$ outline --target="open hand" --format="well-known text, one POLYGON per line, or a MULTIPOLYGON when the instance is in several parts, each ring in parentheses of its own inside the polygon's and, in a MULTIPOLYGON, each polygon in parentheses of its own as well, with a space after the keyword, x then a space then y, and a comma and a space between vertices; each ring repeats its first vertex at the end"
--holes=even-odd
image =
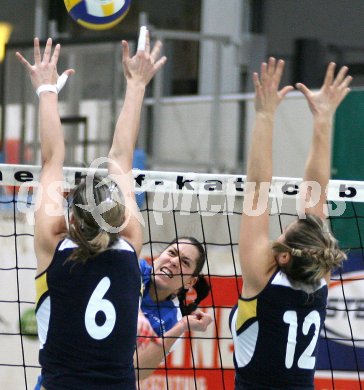
POLYGON ((253 80, 255 88, 255 108, 257 113, 274 114, 279 104, 289 91, 293 90, 293 86, 286 86, 279 90, 279 86, 284 68, 284 61, 282 60, 276 61, 276 59, 270 56, 268 63, 262 63, 260 78, 257 72, 253 73, 253 80))
POLYGON ((161 48, 163 44, 159 41, 156 42, 151 52, 150 49, 150 42, 149 31, 147 31, 145 46, 145 50, 138 50, 136 54, 132 57, 130 57, 129 45, 126 41, 122 40, 122 59, 125 78, 126 76, 127 81, 133 81, 144 86, 148 84, 153 77, 166 62, 166 56, 160 57, 161 48))
MULTIPOLYGON (((54 85, 58 83, 57 82, 59 76, 57 72, 57 66, 60 50, 60 46, 58 43, 55 47, 52 56, 52 39, 48 38, 44 51, 42 59, 39 43, 39 38, 34 38, 34 65, 32 65, 18 52, 16 52, 16 56, 26 69, 30 76, 32 84, 36 91, 41 85, 50 84, 54 85)), ((62 73, 68 76, 75 72, 73 69, 69 69, 62 73)))
POLYGON ((332 62, 328 65, 323 85, 319 91, 312 91, 303 84, 298 82, 295 87, 302 92, 306 98, 309 105, 310 109, 314 116, 326 115, 327 116, 332 116, 341 102, 349 92, 350 90, 349 86, 352 80, 352 76, 347 76, 348 69, 345 65, 341 68, 336 77, 334 75, 336 64, 332 62))

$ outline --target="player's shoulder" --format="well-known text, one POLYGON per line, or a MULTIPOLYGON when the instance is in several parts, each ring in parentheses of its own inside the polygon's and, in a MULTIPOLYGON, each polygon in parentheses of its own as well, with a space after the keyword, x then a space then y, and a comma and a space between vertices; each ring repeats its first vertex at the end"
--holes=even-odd
POLYGON ((139 261, 139 265, 142 277, 142 280, 145 288, 145 292, 146 294, 148 290, 148 286, 150 282, 152 274, 152 267, 148 262, 146 259, 140 259, 139 261))
POLYGON ((134 248, 128 241, 121 237, 119 237, 111 247, 110 249, 119 250, 123 251, 134 252, 135 254, 135 250, 134 248))

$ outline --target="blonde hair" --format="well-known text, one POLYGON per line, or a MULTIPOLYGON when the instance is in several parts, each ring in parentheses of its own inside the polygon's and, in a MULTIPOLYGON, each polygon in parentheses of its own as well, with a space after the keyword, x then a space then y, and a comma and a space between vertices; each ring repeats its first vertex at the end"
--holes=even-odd
POLYGON ((280 253, 287 252, 291 254, 291 260, 280 268, 292 281, 300 282, 311 285, 315 285, 329 272, 341 266, 343 261, 347 258, 346 254, 339 248, 338 242, 330 232, 328 227, 319 216, 307 214, 304 218, 300 218, 287 229, 283 243, 277 241, 273 242, 272 247, 275 254, 280 253))
MULTIPOLYGON (((72 192, 72 210, 74 218, 74 222, 70 227, 69 233, 70 237, 78 246, 72 253, 68 259, 77 262, 85 263, 89 259, 108 249, 119 237, 119 233, 112 233, 105 230, 98 224, 91 212, 83 207, 88 205, 86 181, 82 181, 72 192)), ((112 208, 102 213, 103 220, 112 227, 120 227, 124 219, 125 209, 122 201, 123 197, 121 192, 115 183, 111 181, 108 183, 99 176, 95 175, 92 182, 93 187, 92 192, 96 206, 100 205, 102 202, 109 201, 115 204, 112 208)))

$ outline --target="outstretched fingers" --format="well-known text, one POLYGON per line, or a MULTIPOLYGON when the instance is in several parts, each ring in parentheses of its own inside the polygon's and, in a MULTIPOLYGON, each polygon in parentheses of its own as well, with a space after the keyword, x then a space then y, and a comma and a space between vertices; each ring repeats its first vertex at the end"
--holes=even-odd
POLYGON ((121 43, 122 47, 122 60, 123 62, 129 59, 130 59, 130 51, 129 46, 127 41, 124 40, 123 39, 121 43))
POLYGON ((261 65, 261 71, 260 76, 257 72, 253 73, 253 80, 255 91, 255 108, 257 112, 263 112, 274 113, 281 101, 289 92, 293 90, 293 87, 289 85, 284 87, 280 90, 278 89, 280 84, 285 64, 283 60, 276 60, 274 57, 270 57, 267 63, 263 62, 261 65))
POLYGON ((268 67, 267 72, 270 77, 274 77, 274 75, 276 71, 276 59, 274 57, 270 57, 268 63, 268 67))
POLYGON ((285 62, 281 59, 277 61, 274 57, 270 57, 267 63, 262 63, 261 68, 261 84, 264 86, 271 86, 275 88, 279 86, 285 65, 285 62))
POLYGON ((161 41, 157 41, 151 51, 149 33, 145 26, 142 26, 140 30, 137 52, 134 56, 130 57, 130 51, 128 43, 124 40, 122 42, 122 59, 125 77, 128 79, 138 79, 147 85, 156 72, 166 63, 167 58, 164 56, 160 58, 162 45, 161 41))
POLYGON ((146 49, 146 45, 147 35, 148 31, 146 26, 142 26, 141 25, 138 39, 137 50, 138 51, 143 51, 143 53, 146 49))
POLYGON ((306 98, 310 95, 311 91, 307 86, 302 83, 296 83, 296 87, 306 98))
POLYGON ((75 74, 75 70, 73 69, 69 69, 67 70, 66 70, 62 73, 65 74, 68 76, 72 76, 71 75, 75 74))
POLYGON ((156 72, 161 68, 163 67, 167 60, 166 56, 164 56, 160 58, 154 65, 155 72, 156 72))
POLYGON ((279 83, 280 83, 283 72, 285 66, 285 62, 281 59, 277 62, 275 69, 274 76, 274 81, 278 88, 279 83))
POLYGON ((350 90, 349 86, 353 78, 352 77, 347 75, 347 73, 349 69, 347 66, 342 66, 339 71, 332 84, 332 88, 336 89, 338 92, 340 97, 340 101, 343 100, 350 91, 350 90))
POLYGON ((342 93, 342 98, 343 100, 346 96, 351 90, 349 87, 350 84, 353 78, 351 76, 347 76, 343 81, 339 87, 341 89, 342 93))
POLYGON ((60 44, 57 44, 54 50, 51 60, 51 64, 55 66, 57 65, 59 57, 60 49, 61 48, 60 44))
POLYGON ((279 94, 280 99, 283 99, 290 91, 294 90, 294 87, 289 85, 290 86, 286 86, 281 89, 278 94, 279 94))
POLYGON ((41 62, 41 56, 40 51, 39 40, 36 36, 36 38, 34 38, 34 49, 33 47, 34 57, 35 65, 39 65, 41 62))
POLYGON ((347 66, 343 66, 338 73, 333 83, 334 88, 335 87, 339 87, 344 80, 348 71, 348 67, 347 66))
POLYGON ((296 84, 297 89, 301 91, 307 100, 312 113, 316 116, 327 115, 332 116, 341 102, 350 91, 349 86, 352 80, 352 77, 347 75, 348 69, 345 65, 340 69, 335 78, 335 72, 336 64, 332 62, 328 65, 323 85, 319 91, 310 91, 305 85, 301 83, 296 84))
POLYGON ((150 52, 150 37, 149 30, 146 30, 145 45, 145 53, 149 54, 150 52))
POLYGON ((22 53, 16 52, 16 56, 21 64, 28 70, 30 71, 32 67, 32 65, 20 54, 22 53))
POLYGON ((264 61, 261 65, 261 66, 260 76, 261 84, 265 84, 268 78, 268 71, 267 73, 268 64, 265 62, 264 61))
POLYGON ((343 90, 344 89, 348 88, 350 84, 353 79, 352 76, 347 76, 343 81, 340 86, 343 90))
POLYGON ((49 62, 51 56, 52 44, 52 39, 48 37, 44 51, 42 62, 44 64, 50 63, 49 62))
POLYGON ((325 76, 323 87, 329 87, 332 85, 334 78, 334 74, 336 66, 337 65, 333 62, 332 62, 328 65, 327 70, 325 76))
POLYGON ((153 62, 156 62, 160 55, 162 47, 162 42, 159 40, 157 40, 150 54, 150 57, 153 62))
MULTIPOLYGON (((44 64, 51 63, 56 66, 58 61, 60 50, 60 46, 61 45, 57 44, 51 58, 52 46, 52 39, 48 37, 43 56, 42 60, 40 49, 39 39, 34 37, 34 45, 33 49, 34 57, 34 66, 38 66, 42 63, 44 64)), ((24 67, 30 71, 33 67, 24 57, 20 52, 16 52, 16 56, 20 62, 24 67)))
POLYGON ((255 89, 256 93, 258 89, 261 88, 261 85, 258 73, 256 72, 254 72, 253 75, 253 82, 255 89))
MULTIPOLYGON (((284 60, 280 59, 277 61, 274 57, 270 57, 268 63, 269 64, 263 63, 262 66, 262 78, 261 76, 262 84, 271 87, 275 90, 277 90, 281 81, 285 65, 284 60)), ((278 92, 278 96, 282 99, 286 94, 294 89, 293 86, 285 86, 278 92)), ((253 75, 254 85, 261 87, 258 75, 253 75)))
POLYGON ((262 100, 262 93, 263 95, 262 89, 262 85, 261 81, 257 72, 254 72, 253 75, 253 82, 255 90, 256 98, 260 100, 261 98, 262 100))

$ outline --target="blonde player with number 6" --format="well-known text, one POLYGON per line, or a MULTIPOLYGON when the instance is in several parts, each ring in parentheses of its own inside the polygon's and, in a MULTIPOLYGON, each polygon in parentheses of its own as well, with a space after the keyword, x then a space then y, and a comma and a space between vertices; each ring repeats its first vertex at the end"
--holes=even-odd
MULTIPOLYGON (((18 52, 17 57, 29 73, 33 86, 39 95, 39 110, 42 169, 40 183, 42 190, 38 192, 34 239, 37 262, 36 288, 37 294, 36 311, 40 344, 39 360, 42 367, 42 390, 70 390, 135 389, 135 375, 133 365, 133 356, 136 344, 137 322, 141 283, 141 276, 138 259, 142 244, 141 226, 138 220, 131 172, 134 149, 139 129, 141 109, 146 86, 166 61, 165 57, 160 58, 161 43, 157 42, 150 53, 148 32, 145 48, 130 58, 128 42, 122 41, 123 65, 126 82, 125 100, 117 122, 108 161, 109 178, 105 180, 91 174, 72 192, 70 226, 68 230, 63 211, 63 165, 65 152, 64 141, 58 110, 57 67, 60 45, 56 45, 52 53, 52 40, 48 38, 43 55, 41 57, 38 38, 34 40, 34 65, 32 65, 18 52), (88 207, 90 203, 95 204, 96 208, 88 207)), ((68 69, 67 75, 74 72, 68 69)))

